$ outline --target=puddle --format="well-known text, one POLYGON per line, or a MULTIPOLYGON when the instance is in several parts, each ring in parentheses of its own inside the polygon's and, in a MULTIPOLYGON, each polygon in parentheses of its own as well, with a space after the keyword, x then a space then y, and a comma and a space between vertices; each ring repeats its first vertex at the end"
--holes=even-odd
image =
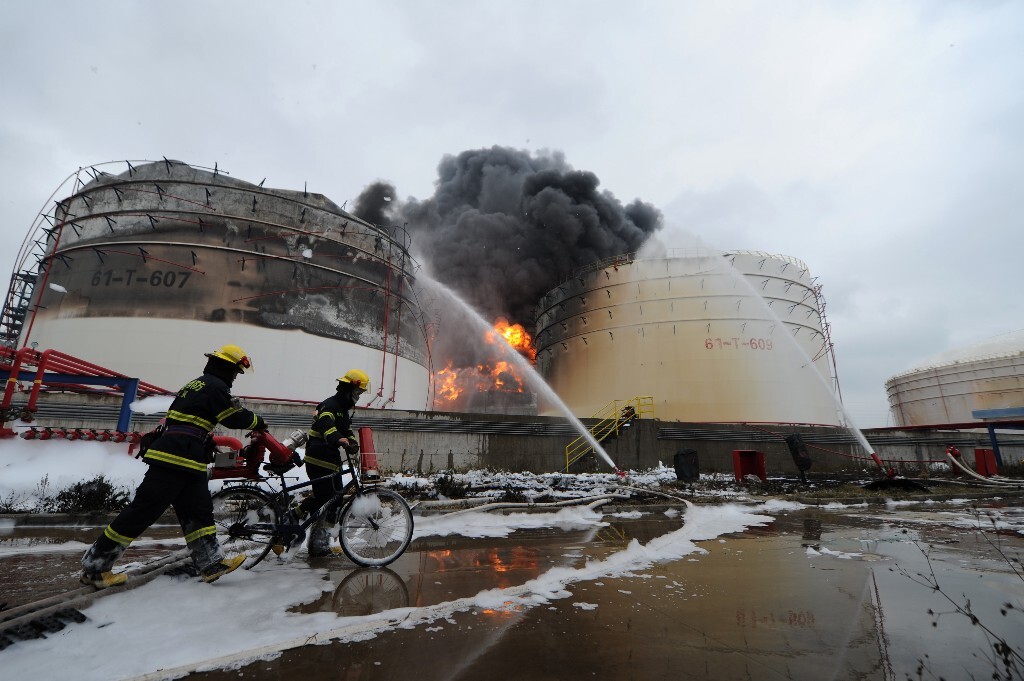
MULTIPOLYGON (((957 512, 817 508, 774 512, 771 523, 697 544, 698 550, 625 576, 570 582, 547 602, 482 605, 422 624, 397 627, 360 641, 311 645, 235 669, 191 674, 189 679, 215 681, 244 678, 320 681, 329 679, 410 681, 498 679, 507 680, 648 679, 876 679, 887 681, 915 676, 919 660, 925 660, 936 676, 990 678, 985 637, 934 590, 914 582, 934 573, 945 594, 970 605, 992 630, 1019 641, 1021 612, 999 615, 1002 602, 1024 603, 1024 585, 1003 556, 1020 556, 1024 549, 1022 536, 983 535, 948 521, 957 512)), ((566 531, 549 528, 522 530, 498 538, 422 537, 389 569, 360 569, 341 558, 258 565, 260 573, 296 583, 325 569, 330 584, 320 597, 295 610, 358 617, 432 606, 521 585, 557 570, 576 570, 594 561, 613 560, 636 540, 641 546, 680 527, 684 517, 654 514, 603 516, 604 526, 566 531)), ((0 537, 0 563, 17 582, 3 584, 8 593, 30 587, 39 574, 76 574, 80 551, 59 551, 61 543, 91 540, 96 532, 38 527, 23 534, 19 528, 0 537), (4 548, 51 546, 55 550, 3 556, 4 548)), ((1023 517, 1015 507, 1002 520, 1010 525, 1023 517)), ((172 526, 154 540, 178 537, 172 526)))

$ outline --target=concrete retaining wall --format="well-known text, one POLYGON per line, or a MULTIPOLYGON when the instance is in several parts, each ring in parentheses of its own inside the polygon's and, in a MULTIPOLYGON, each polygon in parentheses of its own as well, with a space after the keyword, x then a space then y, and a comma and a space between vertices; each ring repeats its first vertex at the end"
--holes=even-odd
MULTIPOLYGON (((566 469, 565 447, 579 435, 565 418, 358 409, 355 425, 371 427, 380 465, 383 472, 405 471, 426 474, 443 470, 484 468, 493 470, 551 472, 566 469)), ((697 450, 701 472, 733 472, 733 450, 756 450, 764 453, 768 474, 794 474, 798 471, 783 438, 790 433, 800 433, 812 459, 812 472, 878 470, 851 432, 843 428, 771 424, 722 424, 665 422, 654 420, 636 420, 615 439, 603 443, 608 454, 620 469, 646 470, 661 464, 672 467, 674 454, 683 449, 697 450)), ((974 464, 974 448, 991 448, 987 432, 925 431, 895 431, 887 429, 863 432, 882 460, 900 462, 899 470, 910 473, 927 467, 929 461, 944 461, 947 445, 956 445, 968 463, 974 464)), ((15 421, 16 426, 111 429, 116 425, 119 402, 116 398, 96 396, 87 400, 79 395, 48 395, 31 424, 15 421)), ((295 429, 307 429, 311 420, 312 404, 252 401, 245 404, 268 419, 275 436, 282 439, 295 429)), ((1024 436, 1001 433, 999 441, 1004 464, 1019 464, 1024 458, 1024 436)), ((572 472, 612 470, 592 454, 572 466, 572 472)), ((160 415, 134 415, 132 430, 148 431, 158 422, 160 415)))

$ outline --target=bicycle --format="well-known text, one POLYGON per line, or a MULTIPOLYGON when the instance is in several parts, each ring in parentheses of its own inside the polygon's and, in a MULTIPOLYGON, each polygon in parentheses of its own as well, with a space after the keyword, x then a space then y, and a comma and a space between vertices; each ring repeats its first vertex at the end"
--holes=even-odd
POLYGON ((272 552, 279 554, 302 543, 308 529, 321 518, 327 526, 332 553, 338 548, 353 562, 364 567, 380 567, 390 564, 404 553, 412 539, 413 519, 409 505, 397 492, 377 487, 362 479, 351 453, 345 451, 346 463, 338 473, 294 485, 287 485, 284 470, 265 463, 262 468, 278 478, 276 492, 269 482, 275 479, 258 474, 259 462, 253 467, 252 460, 262 461, 264 448, 270 449, 272 462, 277 454, 287 457, 294 454, 264 430, 248 434, 253 443, 237 452, 251 462, 243 467, 256 475, 246 475, 249 481, 224 487, 213 495, 214 517, 220 543, 227 550, 255 556, 245 569, 254 568, 272 552), (333 479, 335 494, 328 502, 304 519, 297 517, 294 492, 310 487, 315 481, 333 479))

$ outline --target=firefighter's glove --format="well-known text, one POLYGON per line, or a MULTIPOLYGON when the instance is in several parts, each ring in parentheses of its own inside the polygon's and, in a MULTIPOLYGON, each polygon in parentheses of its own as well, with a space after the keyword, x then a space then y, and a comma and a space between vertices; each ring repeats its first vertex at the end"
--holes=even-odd
POLYGON ((358 443, 353 440, 349 439, 345 439, 341 441, 342 446, 348 454, 353 455, 358 453, 360 448, 358 443))

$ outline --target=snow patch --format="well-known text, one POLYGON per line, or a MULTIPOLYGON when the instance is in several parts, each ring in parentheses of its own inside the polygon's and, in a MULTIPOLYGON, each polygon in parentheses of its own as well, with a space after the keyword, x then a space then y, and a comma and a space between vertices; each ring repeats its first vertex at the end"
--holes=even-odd
POLYGON ((147 415, 161 413, 166 413, 170 407, 175 397, 174 395, 161 395, 157 396, 152 396, 131 402, 130 408, 132 412, 139 413, 147 415))

